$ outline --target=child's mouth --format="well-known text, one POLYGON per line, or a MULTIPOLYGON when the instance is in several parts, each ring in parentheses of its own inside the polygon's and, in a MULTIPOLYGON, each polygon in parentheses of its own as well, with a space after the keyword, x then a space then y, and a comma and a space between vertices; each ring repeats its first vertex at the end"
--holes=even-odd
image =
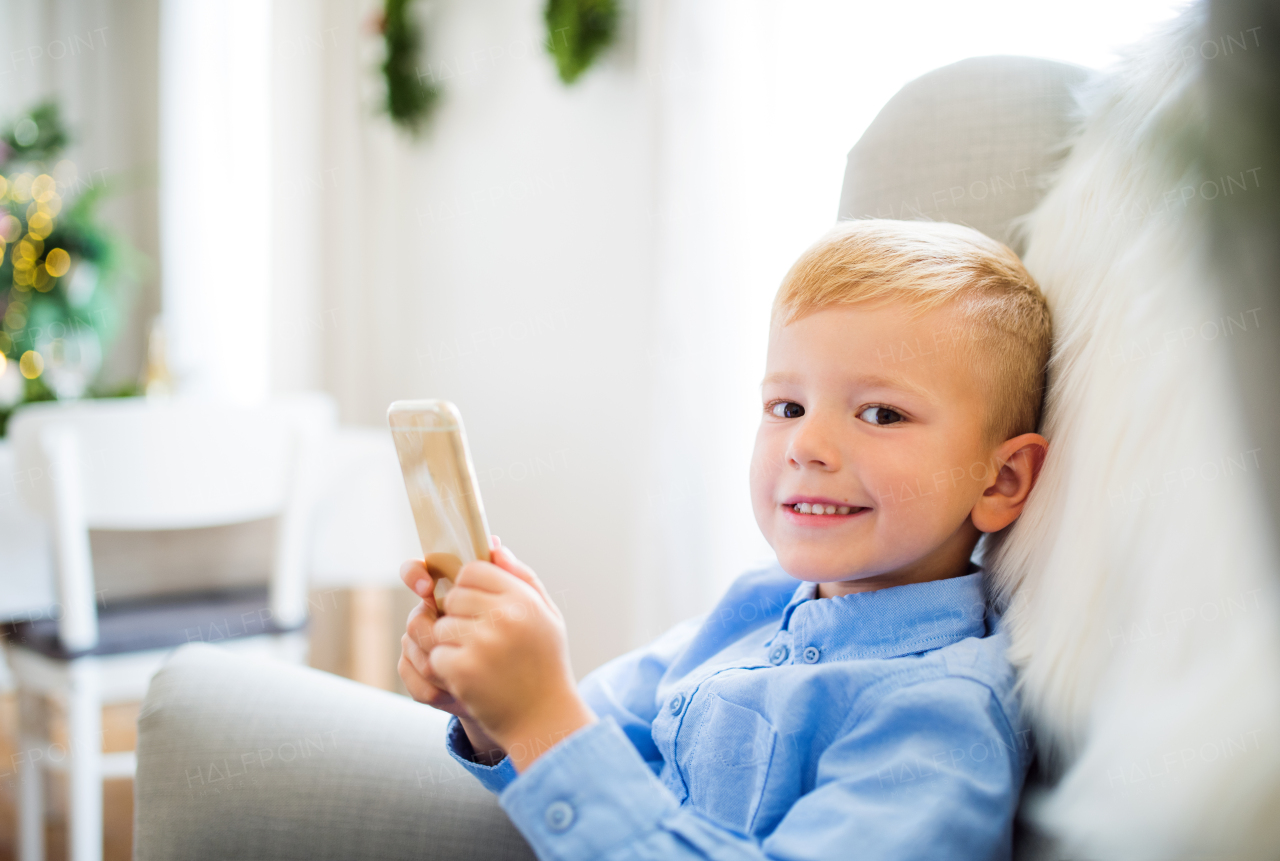
POLYGON ((785 512, 803 517, 814 518, 832 518, 852 516, 857 515, 870 509, 863 507, 846 505, 801 502, 790 504, 783 504, 782 507, 785 512))

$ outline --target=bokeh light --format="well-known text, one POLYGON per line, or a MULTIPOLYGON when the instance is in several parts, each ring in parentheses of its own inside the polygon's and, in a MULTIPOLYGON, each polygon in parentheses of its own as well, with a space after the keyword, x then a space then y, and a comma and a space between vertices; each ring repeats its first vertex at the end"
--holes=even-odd
POLYGON ((46 214, 41 212, 37 212, 29 217, 28 224, 29 232, 34 236, 40 239, 46 238, 52 231, 54 224, 53 219, 46 214))
POLYGON ((35 177, 28 173, 21 173, 12 180, 11 194, 14 200, 24 203, 31 201, 31 187, 35 177))
POLYGON ((39 125, 30 117, 25 117, 14 126, 12 133, 15 141, 22 146, 29 146, 35 143, 39 137, 39 125))
POLYGON ((70 267, 71 262, 69 253, 61 248, 55 248, 48 252, 45 262, 45 267, 51 276, 60 277, 66 274, 70 267))
MULTIPOLYGON (((10 303, 3 318, 4 326, 11 331, 15 331, 23 328, 26 324, 25 305, 22 301, 15 301, 10 303)), ((13 343, 10 340, 10 349, 13 343)))
POLYGON ((56 182, 53 177, 46 174, 41 174, 32 181, 31 188, 31 196, 37 201, 47 201, 56 194, 56 182))
POLYGON ((36 202, 37 211, 48 215, 53 218, 58 215, 62 208, 62 198, 56 194, 43 201, 36 202))
POLYGON ((44 360, 40 353, 33 350, 29 350, 21 356, 19 363, 19 369, 23 376, 28 379, 34 379, 40 376, 44 368, 44 360))

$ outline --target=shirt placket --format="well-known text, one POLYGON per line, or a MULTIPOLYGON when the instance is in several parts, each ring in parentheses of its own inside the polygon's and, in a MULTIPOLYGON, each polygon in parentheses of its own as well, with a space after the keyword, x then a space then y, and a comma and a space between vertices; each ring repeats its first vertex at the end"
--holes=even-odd
POLYGON ((787 628, 778 632, 774 642, 786 645, 787 651, 785 658, 771 651, 769 656, 771 664, 778 658, 776 665, 790 664, 816 664, 822 659, 822 652, 816 643, 821 626, 813 624, 813 601, 806 601, 795 607, 787 620, 787 628))
POLYGON ((782 629, 777 632, 766 647, 765 660, 770 665, 775 667, 787 665, 792 662, 794 637, 790 630, 782 629))

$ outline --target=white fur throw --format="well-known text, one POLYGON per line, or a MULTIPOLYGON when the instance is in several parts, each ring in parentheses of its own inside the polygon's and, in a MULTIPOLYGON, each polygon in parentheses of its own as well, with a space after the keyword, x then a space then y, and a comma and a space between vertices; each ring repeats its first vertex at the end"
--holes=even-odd
POLYGON ((1214 61, 1202 34, 1204 8, 1196 6, 1132 51, 1082 99, 1082 124, 1053 187, 1027 221, 1030 241, 1024 260, 1050 301, 1056 335, 1044 428, 1051 451, 1025 513, 989 556, 995 587, 1004 601, 1024 698, 1057 785, 1029 806, 1036 821, 1063 840, 1068 855, 1102 861, 1203 857, 1274 858, 1280 855, 1280 615, 1275 544, 1267 530, 1257 466, 1276 453, 1273 440, 1248 438, 1225 344, 1232 338, 1274 338, 1276 321, 1259 318, 1257 309, 1219 306, 1216 280, 1226 274, 1210 260, 1207 201, 1220 195, 1246 195, 1270 180, 1247 163, 1228 176, 1202 176, 1196 159, 1207 129, 1203 66, 1214 61))

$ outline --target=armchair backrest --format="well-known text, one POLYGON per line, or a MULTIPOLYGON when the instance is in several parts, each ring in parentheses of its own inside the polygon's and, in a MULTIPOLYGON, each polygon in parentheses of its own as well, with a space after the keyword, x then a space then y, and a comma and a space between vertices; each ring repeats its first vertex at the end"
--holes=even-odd
POLYGON ((1026 239, 1020 233, 1020 223, 1042 197, 1054 167, 1064 156, 1074 114, 1072 91, 1092 74, 1083 67, 1042 59, 1013 56, 990 56, 968 59, 934 70, 907 84, 886 104, 849 153, 838 217, 844 219, 868 217, 955 222, 973 227, 1023 253, 1026 239))

